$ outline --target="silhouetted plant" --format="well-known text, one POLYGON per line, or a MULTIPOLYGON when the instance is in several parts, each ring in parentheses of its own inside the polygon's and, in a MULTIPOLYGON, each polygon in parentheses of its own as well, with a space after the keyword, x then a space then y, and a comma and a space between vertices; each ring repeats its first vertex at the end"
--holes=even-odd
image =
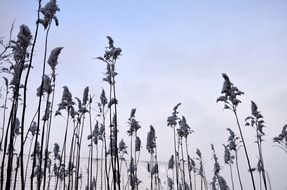
POLYGON ((212 186, 212 190, 218 190, 216 189, 223 190, 229 190, 229 188, 225 180, 220 174, 221 167, 218 161, 218 158, 215 152, 215 150, 213 144, 211 144, 211 148, 213 153, 214 165, 214 175, 212 179, 211 186, 212 186))
POLYGON ((223 143, 224 149, 224 160, 225 164, 228 164, 229 165, 230 173, 230 177, 232 185, 232 189, 234 190, 234 181, 233 177, 232 164, 235 162, 233 161, 235 157, 233 155, 232 156, 230 151, 229 148, 225 145, 223 143))
POLYGON ((178 120, 179 120, 178 116, 177 116, 179 112, 177 110, 181 103, 178 103, 173 109, 172 115, 167 118, 167 126, 171 126, 169 127, 173 128, 174 142, 174 152, 175 166, 176 180, 176 184, 177 190, 179 187, 179 182, 178 165, 178 158, 179 154, 177 149, 176 136, 176 125, 178 124, 178 120))
MULTIPOLYGON (((232 111, 234 113, 236 121, 240 134, 240 135, 243 145, 249 169, 249 171, 251 171, 251 165, 250 162, 245 141, 243 135, 240 123, 239 122, 238 116, 237 113, 237 107, 241 102, 238 98, 238 96, 245 94, 241 91, 235 86, 233 84, 230 80, 228 76, 224 73, 222 75, 224 79, 223 87, 221 91, 222 96, 220 96, 217 100, 217 102, 224 102, 224 109, 228 109, 232 111)), ((250 173, 253 187, 254 190, 256 190, 256 188, 253 173, 251 172, 250 173)))
POLYGON ((203 189, 203 183, 204 185, 204 189, 207 190, 208 190, 207 180, 206 178, 205 171, 203 165, 203 160, 202 155, 200 149, 197 149, 196 151, 196 155, 199 157, 195 158, 199 161, 199 165, 198 174, 201 178, 200 184, 201 188, 201 190, 203 189))
POLYGON ((136 109, 134 107, 131 111, 129 119, 128 118, 129 129, 127 132, 130 137, 131 141, 130 139, 130 164, 134 164, 133 169, 131 170, 129 170, 129 175, 130 183, 132 190, 137 189, 138 189, 137 167, 137 165, 139 158, 137 155, 137 152, 141 153, 140 152, 141 142, 138 136, 137 137, 137 132, 141 127, 139 124, 139 123, 135 118, 136 109), (134 143, 134 147, 133 149, 133 145, 134 143), (134 142, 133 140, 134 138, 134 142), (134 154, 134 158, 133 156, 134 154))
POLYGON ((116 97, 116 93, 115 78, 117 74, 116 70, 115 69, 116 62, 119 57, 120 56, 122 51, 121 48, 116 47, 115 48, 113 39, 109 36, 107 36, 109 42, 109 46, 106 49, 105 53, 103 57, 98 57, 98 59, 106 63, 107 65, 105 75, 106 76, 102 79, 109 84, 109 98, 108 105, 107 105, 109 109, 109 117, 110 137, 111 163, 113 174, 113 185, 116 189, 116 185, 119 190, 120 188, 120 183, 119 162, 119 158, 117 153, 118 151, 118 144, 117 140, 118 136, 117 111, 117 105, 118 101, 116 97))
MULTIPOLYGON (((182 116, 182 118, 179 122, 179 129, 177 129, 178 131, 179 141, 181 144, 181 149, 183 164, 183 174, 184 184, 186 183, 185 180, 185 172, 183 151, 182 142, 182 138, 186 139, 185 140, 185 148, 187 159, 187 163, 188 167, 192 166, 191 165, 189 157, 190 157, 188 151, 188 143, 187 138, 189 134, 193 133, 193 129, 192 131, 189 125, 188 125, 184 116, 182 116)), ((191 173, 189 168, 188 168, 189 182, 189 187, 191 190, 193 189, 192 184, 191 173)))
POLYGON ((234 132, 229 128, 227 128, 228 131, 230 135, 228 138, 228 144, 226 146, 230 152, 230 159, 232 160, 233 157, 235 157, 235 160, 237 172, 239 182, 241 190, 243 190, 243 187, 240 173, 238 161, 238 150, 240 149, 241 145, 238 145, 241 143, 240 138, 236 136, 234 132), (233 152, 233 156, 232 154, 233 152))
POLYGON ((153 177, 156 173, 157 174, 155 166, 157 164, 155 160, 156 158, 156 141, 155 130, 153 126, 151 124, 150 126, 150 130, 147 135, 147 141, 146 148, 148 151, 150 155, 150 161, 148 166, 148 170, 150 174, 150 180, 151 178, 150 185, 150 189, 153 190, 154 188, 153 177), (154 163, 155 161, 155 165, 154 163))
MULTIPOLYGON (((262 148, 262 144, 263 140, 262 137, 266 134, 263 132, 263 128, 265 127, 263 118, 262 114, 258 111, 258 108, 256 104, 252 101, 251 102, 251 116, 249 116, 245 119, 246 123, 245 125, 254 127, 256 131, 256 142, 259 154, 259 162, 258 162, 260 167, 258 167, 259 169, 258 171, 260 176, 261 174, 263 179, 265 190, 267 190, 267 181, 265 171, 263 155, 262 148)), ((260 185, 261 187, 261 182, 260 185)))

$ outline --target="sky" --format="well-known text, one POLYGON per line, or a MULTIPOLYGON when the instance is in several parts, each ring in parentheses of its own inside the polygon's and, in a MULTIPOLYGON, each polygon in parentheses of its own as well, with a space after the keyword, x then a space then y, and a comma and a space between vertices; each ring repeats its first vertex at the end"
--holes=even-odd
MULTIPOLYGON (((156 130, 160 161, 167 161, 172 153, 172 130, 166 126, 166 120, 177 103, 182 103, 179 109, 180 115, 184 115, 194 132, 189 139, 190 151, 194 154, 197 147, 201 149, 206 162, 206 168, 211 171, 212 166, 210 143, 214 144, 224 170, 228 169, 223 162, 223 143, 227 142, 228 134, 225 128, 232 128, 238 134, 234 117, 231 112, 224 110, 222 103, 216 103, 216 99, 220 96, 223 80, 220 73, 227 73, 234 85, 246 93, 241 97, 242 103, 238 108, 239 116, 248 145, 248 150, 252 156, 251 162, 255 166, 257 162, 257 151, 255 142, 255 130, 244 126, 244 118, 251 114, 250 101, 254 101, 263 115, 267 126, 264 146, 265 163, 271 179, 273 189, 287 189, 286 175, 287 167, 286 161, 287 155, 281 150, 273 146, 272 139, 280 133, 282 128, 287 122, 287 88, 285 84, 287 67, 287 1, 283 0, 266 1, 245 0, 239 1, 221 0, 215 1, 173 0, 141 1, 137 0, 83 1, 57 1, 61 10, 57 14, 60 23, 58 27, 52 26, 49 36, 48 51, 56 47, 64 47, 59 59, 56 93, 56 101, 60 101, 63 86, 68 86, 73 95, 81 98, 84 87, 90 86, 91 92, 98 98, 102 88, 107 87, 102 81, 105 65, 93 58, 103 55, 107 42, 106 36, 110 36, 115 40, 115 45, 123 50, 122 55, 117 63, 117 94, 119 101, 119 114, 120 136, 127 140, 128 119, 131 108, 137 108, 136 116, 142 127, 138 133, 142 138, 144 147, 149 125, 153 125, 156 130)), ((12 39, 16 37, 20 24, 26 24, 34 32, 36 19, 37 1, 2 0, 0 8, 0 37, 8 37, 11 24, 15 21, 12 39)), ((43 58, 45 30, 41 29, 39 34, 29 91, 31 104, 29 108, 33 110, 33 97, 40 82, 40 70, 43 58)), ((55 119, 57 127, 51 140, 61 141, 64 131, 63 120, 55 119)), ((241 167, 247 168, 242 150, 241 167)), ((249 181, 247 171, 244 177, 249 181)), ((149 157, 142 156, 143 161, 149 157)), ((226 179, 229 179, 226 171, 226 179)))

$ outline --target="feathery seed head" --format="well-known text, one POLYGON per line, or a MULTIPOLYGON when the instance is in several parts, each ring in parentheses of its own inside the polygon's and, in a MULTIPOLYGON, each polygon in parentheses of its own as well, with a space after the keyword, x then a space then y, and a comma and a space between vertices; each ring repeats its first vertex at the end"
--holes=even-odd
POLYGON ((58 59, 59 55, 60 54, 62 49, 64 48, 62 47, 57 47, 52 50, 48 59, 48 61, 47 61, 53 72, 54 74, 55 72, 55 70, 58 63, 58 59))
POLYGON ((41 13, 43 14, 44 18, 37 21, 43 25, 46 30, 48 26, 52 21, 54 19, 57 27, 59 24, 58 18, 56 16, 56 12, 60 10, 57 4, 56 0, 50 0, 45 6, 40 9, 41 13))

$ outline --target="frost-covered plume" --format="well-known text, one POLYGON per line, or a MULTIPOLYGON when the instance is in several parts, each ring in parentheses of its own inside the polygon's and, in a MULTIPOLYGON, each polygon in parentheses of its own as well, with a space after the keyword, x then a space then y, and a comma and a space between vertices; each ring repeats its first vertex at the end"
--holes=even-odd
POLYGON ((127 148, 126 144, 123 140, 122 138, 119 144, 119 151, 123 153, 123 154, 127 154, 127 148))
POLYGON ((215 145, 211 144, 211 148, 213 152, 214 166, 214 173, 215 175, 219 174, 219 172, 221 168, 218 161, 218 158, 215 152, 214 146, 215 145))
POLYGON ((92 132, 92 134, 89 134, 87 138, 89 140, 92 138, 93 143, 97 145, 98 144, 98 140, 102 140, 101 131, 100 133, 99 124, 97 120, 96 123, 92 132))
POLYGON ((177 129, 178 135, 181 137, 187 138, 187 136, 193 132, 189 126, 186 121, 186 119, 183 115, 182 118, 179 122, 179 129, 177 129))
POLYGON ((140 137, 136 136, 135 143, 135 151, 138 152, 140 151, 141 147, 141 141, 140 137))
POLYGON ((89 87, 88 86, 84 89, 83 96, 83 100, 82 101, 84 106, 88 103, 89 97, 89 87))
POLYGON ((81 100, 79 98, 75 97, 76 101, 77 99, 78 105, 78 113, 82 113, 83 114, 87 112, 88 112, 87 105, 89 93, 89 87, 86 87, 84 90, 83 94, 82 103, 81 100))
POLYGON ((43 95, 45 93, 49 94, 51 93, 53 88, 52 87, 51 80, 49 76, 47 75, 43 75, 42 80, 42 90, 41 87, 41 86, 37 88, 37 96, 43 95), (41 89, 42 91, 42 95, 41 93, 41 89))
POLYGON ((171 155, 171 156, 168 162, 168 169, 173 169, 174 167, 174 155, 171 155))
POLYGON ((251 116, 249 116, 245 119, 246 123, 245 125, 247 126, 251 126, 255 128, 256 132, 257 141, 260 141, 256 143, 261 143, 263 141, 262 137, 266 134, 263 132, 263 128, 265 127, 263 118, 262 114, 258 111, 258 108, 256 104, 252 101, 251 102, 251 116))
POLYGON ((204 173, 202 159, 202 155, 200 149, 198 149, 197 148, 196 153, 198 157, 197 159, 199 160, 200 164, 199 171, 199 175, 202 177, 204 177, 204 173))
POLYGON ((150 130, 147 135, 147 143, 146 147, 149 153, 152 154, 154 153, 154 149, 156 148, 156 141, 155 130, 153 126, 151 124, 150 126, 150 130))
POLYGON ((42 118, 43 121, 47 121, 50 117, 51 111, 52 113, 51 108, 51 103, 52 102, 48 101, 46 107, 44 115, 42 118))
POLYGON ((64 48, 62 47, 57 47, 52 50, 48 59, 48 63, 51 68, 52 72, 52 75, 54 79, 55 77, 55 73, 56 67, 58 63, 58 58, 60 54, 62 49, 64 48))
POLYGON ((16 136, 20 134, 21 134, 21 127, 20 120, 17 118, 16 117, 14 129, 14 133, 16 136))
POLYGON ((131 136, 137 132, 137 130, 141 128, 141 126, 140 126, 138 121, 135 119, 135 114, 136 110, 134 107, 131 111, 130 118, 128 120, 130 121, 128 122, 130 127, 128 131, 126 132, 130 135, 128 136, 131 136))
POLYGON ((157 162, 156 165, 155 163, 151 170, 151 175, 154 175, 159 173, 159 170, 157 162))
POLYGON ((281 148, 281 149, 285 151, 286 155, 287 153, 287 125, 285 125, 282 129, 281 133, 277 136, 273 138, 273 142, 276 143, 277 146, 281 148))
POLYGON ((167 122, 167 126, 173 127, 173 126, 177 125, 177 120, 179 119, 177 115, 178 115, 179 112, 177 111, 178 107, 182 104, 180 103, 178 103, 173 109, 172 115, 168 117, 167 122))
POLYGON ((58 18, 56 16, 56 12, 60 10, 57 4, 57 1, 55 0, 50 0, 45 6, 40 9, 41 14, 42 13, 44 17, 43 19, 40 19, 37 21, 43 25, 46 30, 48 26, 51 22, 52 22, 53 18, 57 27, 59 24, 58 18))
POLYGON ((189 172, 194 171, 195 171, 196 167, 195 169, 196 164, 195 166, 195 162, 189 155, 188 158, 188 166, 189 172))
POLYGON ((25 66, 25 60, 28 55, 27 49, 31 43, 32 36, 29 28, 25 25, 21 25, 20 28, 20 30, 17 36, 17 40, 15 41, 11 40, 11 44, 13 56, 15 61, 15 64, 12 65, 10 69, 13 76, 11 82, 10 80, 10 84, 14 87, 19 86, 20 84, 20 80, 22 72, 27 66, 26 64, 25 66))
POLYGON ((236 158, 232 155, 231 154, 230 150, 227 146, 223 144, 224 148, 224 160, 225 164, 233 164, 233 159, 236 158))
POLYGON ((21 25, 20 28, 20 30, 17 36, 17 41, 11 40, 13 56, 14 56, 14 60, 17 62, 21 62, 24 61, 27 55, 28 54, 27 49, 31 43, 32 36, 30 31, 29 27, 25 25, 21 25))
POLYGON ((103 88, 100 96, 101 103, 103 107, 107 104, 107 100, 104 89, 103 88))
POLYGON ((37 134, 37 123, 34 121, 33 121, 29 128, 29 132, 31 132, 32 136, 36 136, 34 135, 37 134))
POLYGON ((217 99, 217 102, 224 102, 224 109, 230 109, 234 111, 236 110, 236 108, 241 101, 238 98, 238 96, 245 94, 241 91, 235 86, 233 84, 230 80, 227 74, 223 73, 222 75, 224 79, 223 88, 222 86, 221 94, 224 94, 217 99))
POLYGON ((103 79, 103 81, 105 81, 111 84, 115 83, 114 79, 117 74, 117 73, 115 70, 115 65, 116 61, 121 54, 122 51, 121 48, 117 48, 114 46, 114 42, 112 38, 109 36, 107 36, 109 42, 109 46, 106 49, 105 53, 103 57, 98 57, 96 58, 106 63, 107 65, 106 69, 105 76, 103 79))
POLYGON ((56 159, 60 160, 61 158, 60 153, 59 155, 60 149, 59 144, 58 143, 54 143, 54 150, 53 148, 54 157, 55 161, 56 159))
POLYGON ((41 151, 40 143, 37 141, 35 146, 36 146, 33 153, 31 155, 32 157, 36 156, 38 159, 40 157, 41 151))
POLYGON ((72 100, 72 94, 70 92, 68 87, 66 86, 64 86, 63 89, 62 99, 59 105, 58 104, 58 108, 57 113, 63 109, 69 109, 67 110, 72 111, 72 108, 75 103, 72 100))
POLYGON ((109 36, 107 36, 109 42, 109 46, 106 51, 104 57, 106 61, 107 59, 107 61, 112 59, 115 60, 116 60, 121 53, 122 52, 121 48, 117 48, 114 46, 114 42, 112 38, 109 36))
POLYGON ((228 128, 227 129, 229 132, 230 136, 228 138, 228 143, 227 147, 230 149, 228 150, 237 151, 237 142, 236 142, 238 138, 237 136, 236 138, 234 131, 232 129, 228 128))

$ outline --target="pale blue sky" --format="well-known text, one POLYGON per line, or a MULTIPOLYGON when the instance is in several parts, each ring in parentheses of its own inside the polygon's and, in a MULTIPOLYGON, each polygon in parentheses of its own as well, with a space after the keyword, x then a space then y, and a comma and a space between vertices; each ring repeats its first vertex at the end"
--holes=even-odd
MULTIPOLYGON (((207 168, 212 168, 210 143, 214 143, 217 152, 222 155, 223 149, 221 144, 226 142, 228 134, 225 129, 229 127, 234 129, 238 134, 232 114, 226 111, 222 111, 223 104, 216 104, 216 99, 220 94, 223 80, 221 76, 221 72, 226 72, 230 77, 233 83, 246 93, 242 98, 243 103, 239 106, 239 111, 242 125, 246 116, 250 114, 250 100, 254 100, 264 116, 268 128, 266 128, 265 161, 272 180, 273 189, 287 189, 286 176, 287 167, 286 162, 287 156, 280 150, 272 146, 272 138, 280 132, 282 128, 287 122, 287 88, 286 84, 287 78, 287 1, 249 1, 224 0, 198 1, 171 0, 161 1, 141 0, 81 1, 58 1, 61 11, 57 13, 60 23, 59 27, 53 26, 50 33, 49 50, 58 46, 64 46, 58 68, 58 85, 57 89, 59 102, 62 91, 61 86, 68 85, 74 96, 82 96, 82 92, 85 86, 89 85, 93 93, 98 96, 104 84, 101 80, 105 66, 92 58, 102 55, 107 43, 106 35, 114 37, 115 44, 123 49, 122 56, 118 62, 117 67, 119 73, 117 85, 119 99, 120 123, 123 132, 127 130, 127 120, 131 108, 138 107, 137 117, 142 125, 141 134, 145 146, 146 133, 150 124, 154 125, 158 134, 160 159, 166 161, 173 152, 168 147, 172 145, 170 139, 172 131, 166 127, 166 119, 172 111, 173 106, 179 102, 183 103, 179 110, 181 114, 185 115, 190 125, 195 131, 189 143, 193 154, 196 147, 201 148, 206 160, 207 168)), ((7 36, 12 22, 16 18, 14 33, 15 37, 20 24, 24 23, 34 30, 36 17, 37 1, 2 0, 0 8, 0 36, 7 36)), ((36 58, 34 63, 33 78, 38 82, 40 77, 38 70, 41 63, 43 50, 44 31, 41 30, 36 51, 36 58)), ((244 129, 253 159, 253 165, 256 165, 256 147, 253 143, 255 134, 253 129, 244 129)), ((31 81, 31 97, 40 83, 31 81)), ((55 142, 61 140, 61 133, 57 133, 54 138, 55 142)), ((245 160, 242 159, 241 167, 246 168, 245 160)), ((63 131, 59 125, 58 131, 63 131)))

